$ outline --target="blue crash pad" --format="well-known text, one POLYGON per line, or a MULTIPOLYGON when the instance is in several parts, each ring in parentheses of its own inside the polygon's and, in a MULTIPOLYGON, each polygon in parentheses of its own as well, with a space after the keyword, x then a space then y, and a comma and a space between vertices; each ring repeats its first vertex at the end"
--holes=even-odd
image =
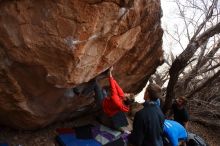
POLYGON ((58 135, 57 139, 60 145, 63 146, 101 146, 101 144, 96 141, 97 140, 91 139, 77 139, 75 135, 73 134, 61 134, 59 135, 58 135))
POLYGON ((0 143, 0 146, 10 146, 6 143, 0 143))

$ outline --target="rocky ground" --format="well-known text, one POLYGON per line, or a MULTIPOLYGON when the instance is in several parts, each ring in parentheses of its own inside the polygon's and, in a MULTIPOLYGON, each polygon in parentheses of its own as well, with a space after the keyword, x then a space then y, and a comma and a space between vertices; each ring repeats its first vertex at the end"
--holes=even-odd
MULTIPOLYGON (((55 130, 56 128, 65 127, 73 127, 83 125, 91 121, 95 121, 93 120, 95 119, 88 116, 86 118, 85 116, 79 119, 73 119, 68 121, 57 123, 37 131, 21 131, 10 129, 5 127, 1 127, 0 138, 0 142, 7 142, 12 146, 58 146, 58 144, 55 139, 57 135, 56 131, 55 130)), ((206 127, 200 124, 193 122, 191 122, 189 126, 189 130, 199 135, 205 139, 209 144, 211 146, 219 146, 220 144, 220 138, 219 140, 220 135, 220 131, 216 129, 213 129, 209 127, 206 127)))

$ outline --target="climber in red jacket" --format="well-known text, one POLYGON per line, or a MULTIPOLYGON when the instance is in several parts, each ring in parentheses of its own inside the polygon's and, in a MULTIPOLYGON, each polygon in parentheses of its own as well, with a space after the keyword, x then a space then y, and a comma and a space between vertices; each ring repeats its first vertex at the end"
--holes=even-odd
POLYGON ((103 110, 104 112, 111 120, 112 127, 116 129, 120 129, 120 128, 128 125, 128 122, 126 117, 124 113, 129 111, 129 107, 124 104, 124 100, 125 102, 127 100, 126 96, 130 95, 123 92, 123 91, 114 79, 111 72, 113 68, 111 67, 109 70, 109 81, 110 87, 109 85, 108 89, 105 89, 108 94, 104 96, 107 96, 103 99, 102 104, 103 110))
POLYGON ((112 116, 116 114, 116 113, 120 111, 124 112, 128 112, 129 110, 129 106, 128 108, 125 104, 124 106, 123 100, 124 101, 126 100, 125 93, 123 91, 114 79, 111 74, 111 70, 110 73, 109 79, 110 87, 110 95, 107 96, 109 97, 105 97, 102 104, 103 104, 103 109, 104 111, 107 115, 112 116))

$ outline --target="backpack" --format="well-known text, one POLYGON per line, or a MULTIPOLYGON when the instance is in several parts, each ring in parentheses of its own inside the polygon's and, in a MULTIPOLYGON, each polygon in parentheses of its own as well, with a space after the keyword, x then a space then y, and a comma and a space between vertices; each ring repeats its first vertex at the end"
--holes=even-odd
POLYGON ((197 135, 193 133, 188 132, 187 146, 208 146, 208 144, 206 143, 204 139, 197 135))

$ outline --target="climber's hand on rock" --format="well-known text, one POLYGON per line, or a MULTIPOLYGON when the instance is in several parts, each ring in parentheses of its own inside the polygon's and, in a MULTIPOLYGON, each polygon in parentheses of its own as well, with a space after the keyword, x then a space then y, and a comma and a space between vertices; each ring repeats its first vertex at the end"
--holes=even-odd
POLYGON ((109 76, 112 77, 112 74, 113 66, 109 68, 109 76))
POLYGON ((109 68, 110 72, 114 71, 113 70, 113 66, 109 68))

